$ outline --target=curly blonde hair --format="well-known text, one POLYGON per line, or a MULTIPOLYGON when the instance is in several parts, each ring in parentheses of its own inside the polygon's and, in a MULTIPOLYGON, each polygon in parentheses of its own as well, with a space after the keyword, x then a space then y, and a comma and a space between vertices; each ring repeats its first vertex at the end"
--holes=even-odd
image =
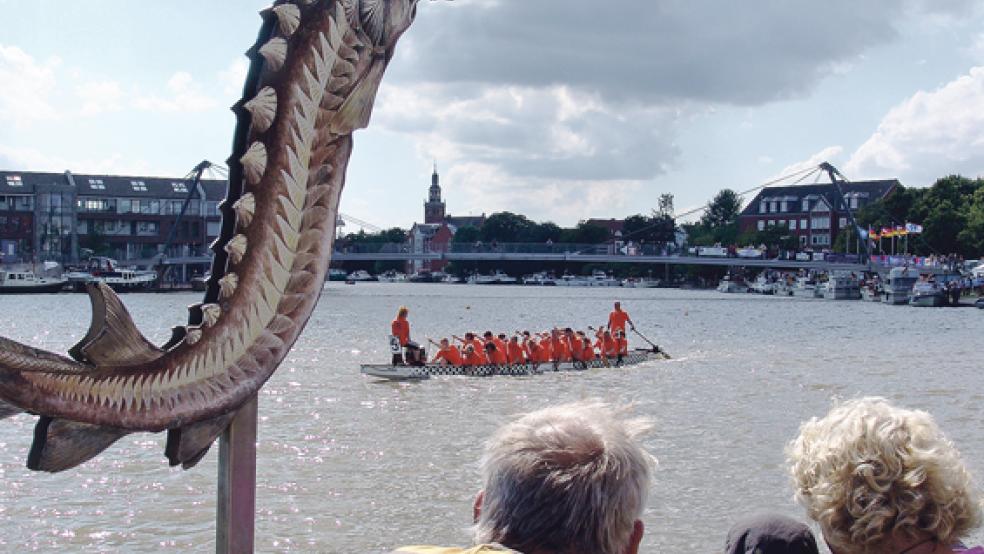
POLYGON ((799 436, 788 445, 786 453, 794 483, 796 499, 805 507, 810 517, 819 523, 827 542, 839 550, 851 553, 873 553, 893 539, 912 539, 929 535, 944 544, 949 544, 980 524, 981 506, 974 484, 956 448, 945 436, 927 412, 894 407, 884 399, 868 397, 837 404, 823 419, 813 418, 801 425, 799 436))

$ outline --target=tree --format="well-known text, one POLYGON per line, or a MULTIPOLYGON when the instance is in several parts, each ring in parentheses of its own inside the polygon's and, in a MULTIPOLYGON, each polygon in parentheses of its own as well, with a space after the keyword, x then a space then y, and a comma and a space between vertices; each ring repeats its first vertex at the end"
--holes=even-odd
POLYGON ((458 228, 453 237, 453 242, 457 244, 472 244, 479 241, 481 236, 481 232, 478 227, 470 226, 458 228))
POLYGON ((741 200, 736 191, 729 189, 722 189, 714 198, 710 203, 707 210, 701 218, 701 225, 708 229, 713 229, 728 226, 736 223, 741 210, 741 200))
POLYGON ((536 224, 524 216, 508 212, 499 212, 488 217, 481 228, 481 240, 488 242, 496 241, 505 243, 516 242, 529 242, 533 236, 536 224))
POLYGON ((585 244, 600 244, 606 242, 609 238, 609 232, 607 228, 585 222, 581 222, 575 228, 563 230, 560 242, 566 243, 585 244))

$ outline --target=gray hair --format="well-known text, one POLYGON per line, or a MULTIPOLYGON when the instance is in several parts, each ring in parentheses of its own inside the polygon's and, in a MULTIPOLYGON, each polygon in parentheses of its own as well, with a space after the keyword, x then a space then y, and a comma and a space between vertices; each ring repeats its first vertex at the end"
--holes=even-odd
POLYGON ((521 551, 587 552, 601 554, 619 554, 627 547, 634 527, 644 508, 656 460, 643 449, 638 439, 651 427, 649 420, 642 418, 626 418, 624 409, 615 410, 600 401, 590 400, 551 407, 528 414, 500 428, 487 443, 481 462, 484 490, 481 513, 476 525, 476 541, 482 543, 497 542, 521 551))

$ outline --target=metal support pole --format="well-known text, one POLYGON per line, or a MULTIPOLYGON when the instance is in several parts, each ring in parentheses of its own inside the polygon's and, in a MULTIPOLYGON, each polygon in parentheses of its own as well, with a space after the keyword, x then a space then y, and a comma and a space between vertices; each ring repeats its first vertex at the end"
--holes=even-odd
POLYGON ((227 429, 221 435, 219 449, 216 536, 216 554, 250 553, 254 551, 256 471, 257 407, 257 397, 253 396, 239 410, 227 429))

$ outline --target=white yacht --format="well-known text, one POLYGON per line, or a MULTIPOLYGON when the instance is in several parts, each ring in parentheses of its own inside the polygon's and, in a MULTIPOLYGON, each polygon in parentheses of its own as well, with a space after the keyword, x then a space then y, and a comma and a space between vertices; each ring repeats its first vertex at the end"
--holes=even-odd
POLYGON ((919 278, 918 272, 907 267, 897 267, 890 270, 887 281, 884 283, 882 300, 886 303, 896 305, 908 304, 912 293, 913 287, 919 278))
POLYGON ((861 298, 860 283, 856 274, 848 272, 834 272, 829 275, 826 283, 823 289, 823 297, 829 300, 857 300, 861 298))
POLYGON ((749 287, 750 291, 766 295, 771 295, 775 293, 776 287, 776 283, 768 278, 763 271, 749 287))
POLYGON ((490 275, 474 274, 468 278, 467 283, 470 284, 483 284, 487 285, 494 284, 516 284, 518 280, 501 271, 497 271, 490 275))
POLYGON ((819 298, 823 297, 823 288, 813 277, 807 276, 799 276, 796 280, 792 287, 792 293, 794 297, 819 298))
POLYGON ((929 278, 920 278, 913 286, 909 301, 910 306, 925 307, 938 307, 946 305, 947 301, 946 292, 935 279, 929 278))
POLYGON ((21 270, 0 270, 0 294, 29 293, 55 293, 61 291, 68 281, 65 277, 39 277, 33 271, 21 270))
POLYGON ((648 277, 640 277, 638 278, 628 278, 622 281, 622 286, 629 288, 658 288, 661 284, 661 280, 648 277))
POLYGON ((748 287, 741 278, 733 278, 730 276, 726 276, 720 281, 716 290, 725 293, 744 293, 748 292, 748 287))
POLYGON ((68 272, 65 276, 70 284, 77 290, 83 290, 86 283, 95 282, 104 283, 117 292, 140 290, 148 288, 154 284, 158 278, 157 272, 153 270, 142 270, 126 267, 121 267, 116 260, 104 257, 91 257, 83 270, 68 272))
POLYGON ((609 276, 606 272, 599 270, 594 270, 589 278, 587 278, 588 282, 588 286, 599 287, 615 287, 621 285, 621 281, 609 276))
POLYGON ((395 283, 401 283, 407 281, 407 275, 401 272, 398 272, 394 270, 389 270, 382 273, 377 276, 377 280, 380 282, 395 283))
POLYGON ((366 282, 377 281, 377 278, 365 270, 357 270, 347 275, 346 282, 366 282))
POLYGON ((555 286, 556 284, 556 280, 553 275, 545 272, 538 272, 524 277, 522 281, 524 285, 555 286))

